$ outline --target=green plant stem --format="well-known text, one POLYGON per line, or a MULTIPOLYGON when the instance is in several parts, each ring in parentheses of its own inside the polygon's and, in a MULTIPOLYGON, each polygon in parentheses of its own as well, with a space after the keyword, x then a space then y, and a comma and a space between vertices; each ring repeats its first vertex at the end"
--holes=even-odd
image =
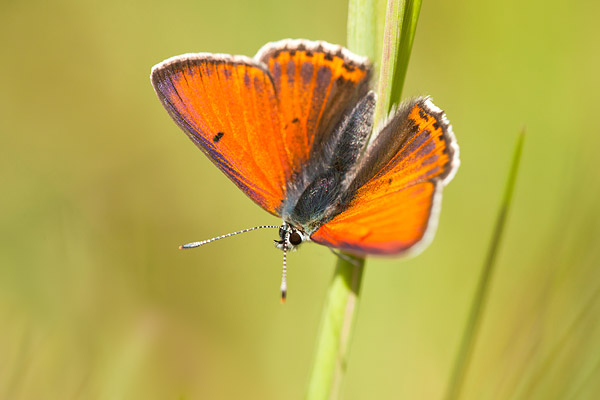
POLYGON ((387 4, 387 8, 383 38, 383 47, 381 51, 381 64, 377 89, 378 100, 375 115, 375 121, 376 125, 382 122, 391 110, 393 105, 399 102, 405 79, 421 6, 421 0, 408 0, 396 1, 390 0, 387 4))
MULTIPOLYGON (((378 77, 377 88, 378 100, 377 109, 379 113, 387 115, 393 104, 399 102, 412 44, 421 2, 420 0, 388 0, 385 8, 382 0, 350 0, 348 22, 348 48, 355 53, 368 56, 373 63, 373 68, 381 67, 374 75, 378 77), (385 30, 378 28, 385 19, 385 30)), ((364 271, 364 259, 346 255, 342 257, 351 257, 353 261, 339 257, 334 275, 329 288, 324 306, 315 355, 306 398, 310 400, 338 399, 347 365, 348 353, 353 329, 356 324, 356 313, 358 308, 360 288, 364 271)), ((382 119, 375 115, 375 130, 382 119)))
MULTIPOLYGON (((372 0, 353 0, 349 1, 347 32, 347 48, 360 55, 366 56, 373 62, 379 63, 380 55, 380 51, 378 51, 377 28, 377 17, 378 11, 377 6, 377 2, 372 0)), ((375 70, 377 65, 372 65, 375 70)))
POLYGON ((453 400, 459 398, 471 360, 477 337, 493 274, 498 251, 511 202, 520 162, 524 139, 524 130, 519 135, 515 146, 512 164, 494 231, 473 301, 472 306, 462 339, 453 370, 452 375, 445 398, 447 400, 453 400))
POLYGON ((352 331, 355 324, 355 317, 358 306, 360 289, 364 268, 364 259, 351 257, 354 263, 338 256, 338 261, 325 303, 316 353, 307 393, 307 399, 335 399, 339 397, 342 380, 346 369, 348 350, 352 331))

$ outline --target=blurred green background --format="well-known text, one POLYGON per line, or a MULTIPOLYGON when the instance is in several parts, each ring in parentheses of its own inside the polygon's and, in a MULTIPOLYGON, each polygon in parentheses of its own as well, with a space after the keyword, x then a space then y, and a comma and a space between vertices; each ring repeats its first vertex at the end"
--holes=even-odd
MULTIPOLYGON (((245 197, 177 128, 158 102, 148 79, 151 66, 173 55, 199 51, 252 55, 266 42, 293 36, 344 44, 347 1, 135 1, 1 1, 0 6, 0 136, 0 399, 297 399, 303 397, 323 302, 336 258, 325 248, 311 244, 289 257, 289 303, 278 303, 281 253, 273 247, 274 231, 259 231, 191 251, 177 251, 177 245, 256 225, 279 223, 245 197)), ((439 399, 445 390, 497 213, 518 130, 526 125, 527 133, 521 170, 479 339, 463 393, 467 399, 593 399, 600 394, 600 184, 598 111, 600 104, 599 2, 493 2, 424 0, 404 95, 430 94, 448 114, 461 147, 462 167, 446 191, 437 238, 421 256, 408 260, 369 258, 344 392, 344 399, 439 399)))

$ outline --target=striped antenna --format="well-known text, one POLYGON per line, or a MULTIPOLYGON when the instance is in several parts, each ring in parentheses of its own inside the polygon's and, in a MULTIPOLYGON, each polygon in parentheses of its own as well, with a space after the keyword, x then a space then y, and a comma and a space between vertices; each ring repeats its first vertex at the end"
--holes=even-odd
MULTIPOLYGON (((265 226, 260 226, 249 228, 235 232, 212 238, 204 241, 194 242, 186 244, 179 246, 179 249, 185 249, 198 247, 212 242, 232 236, 251 231, 259 229, 270 228, 275 228, 279 230, 280 226, 268 225, 263 225, 265 226)), ((285 260, 285 255, 283 259, 285 260)))
POLYGON ((284 239, 283 248, 283 260, 282 277, 280 289, 281 291, 281 304, 285 303, 286 299, 287 291, 287 274, 286 259, 288 246, 287 245, 289 239, 290 233, 289 231, 286 231, 284 239))

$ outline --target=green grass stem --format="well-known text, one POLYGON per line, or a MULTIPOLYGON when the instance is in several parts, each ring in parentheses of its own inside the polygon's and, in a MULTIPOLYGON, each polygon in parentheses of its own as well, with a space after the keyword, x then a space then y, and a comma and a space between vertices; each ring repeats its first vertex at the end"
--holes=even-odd
MULTIPOLYGON (((421 6, 421 0, 390 1, 387 4, 387 9, 383 36, 379 76, 377 87, 378 100, 375 115, 375 121, 376 125, 382 122, 391 110, 393 105, 399 103, 404 83, 416 30, 416 27, 421 6)), ((379 127, 375 126, 375 130, 379 127)))
POLYGON ((518 136, 514 151, 513 160, 495 227, 481 275, 479 280, 468 319, 454 366, 445 399, 454 400, 459 398, 470 364, 486 302, 491 284, 499 246, 500 245, 512 199, 520 162, 525 134, 523 130, 518 136))
POLYGON ((355 317, 358 305, 360 289, 364 268, 365 259, 353 258, 354 263, 339 256, 335 272, 331 282, 324 307, 317 348, 306 399, 335 399, 339 398, 343 378, 346 370, 349 345, 353 328, 355 324, 355 317))
POLYGON ((378 51, 377 28, 377 23, 378 5, 376 1, 370 0, 349 0, 347 31, 347 48, 360 55, 366 56, 373 62, 380 59, 380 51, 378 51))
MULTIPOLYGON (((377 77, 378 103, 377 108, 381 114, 386 115, 391 109, 393 104, 399 102, 415 32, 417 19, 421 4, 421 0, 387 1, 387 7, 383 7, 381 1, 371 0, 350 0, 347 33, 348 48, 355 53, 368 56, 373 63, 375 77, 377 77), (379 21, 385 21, 385 29, 381 31, 379 21)), ((364 259, 347 256, 349 260, 338 256, 337 266, 326 297, 306 399, 312 400, 336 399, 340 397, 343 380, 348 363, 348 353, 358 308, 361 283, 364 272, 364 259)), ((376 124, 383 120, 376 115, 376 124)))

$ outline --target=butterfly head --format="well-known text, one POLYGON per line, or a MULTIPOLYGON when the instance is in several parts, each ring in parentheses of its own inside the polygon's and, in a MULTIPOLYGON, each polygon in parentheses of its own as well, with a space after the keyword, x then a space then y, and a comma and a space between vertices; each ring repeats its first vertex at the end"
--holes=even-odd
POLYGON ((280 240, 274 240, 276 247, 283 250, 293 251, 297 249, 299 245, 308 240, 308 235, 301 230, 297 228, 286 222, 285 221, 279 229, 280 240))

